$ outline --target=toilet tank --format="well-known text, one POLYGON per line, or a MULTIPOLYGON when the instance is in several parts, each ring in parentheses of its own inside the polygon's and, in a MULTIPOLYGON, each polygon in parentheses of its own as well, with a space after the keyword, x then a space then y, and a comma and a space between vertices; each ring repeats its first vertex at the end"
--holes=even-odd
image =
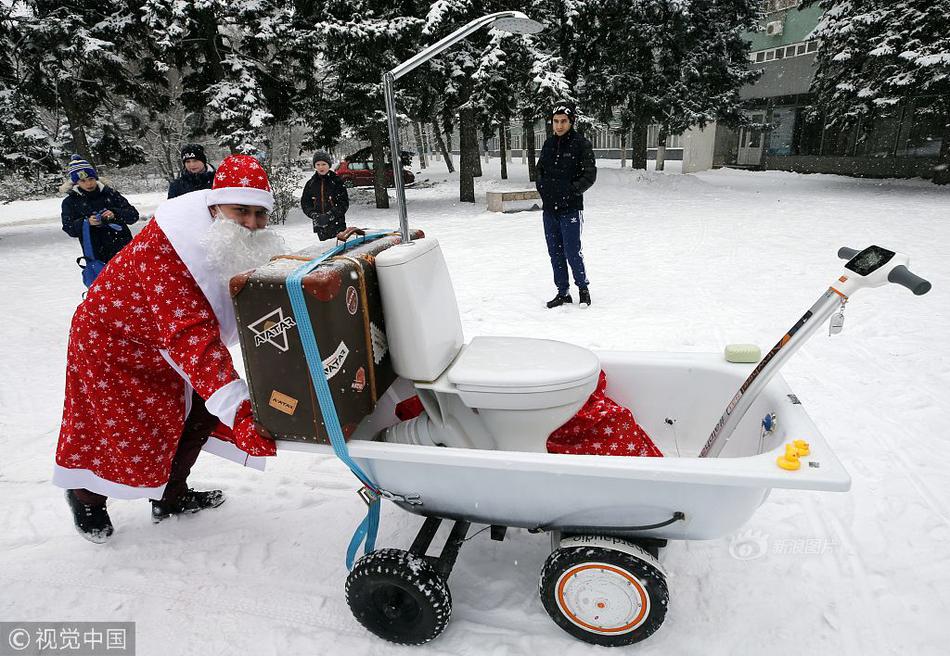
POLYGON ((413 381, 432 381, 439 377, 460 351, 463 344, 463 336, 455 293, 438 241, 433 238, 425 238, 394 246, 376 256, 376 267, 382 302, 387 338, 394 369, 398 375, 413 381))

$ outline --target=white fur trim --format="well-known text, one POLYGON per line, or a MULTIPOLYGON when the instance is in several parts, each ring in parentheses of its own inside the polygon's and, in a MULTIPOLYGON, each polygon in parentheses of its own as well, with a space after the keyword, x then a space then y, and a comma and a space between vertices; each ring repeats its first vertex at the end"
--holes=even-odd
POLYGON ((265 470, 266 457, 261 457, 251 456, 246 453, 233 444, 215 437, 211 436, 202 449, 207 452, 248 467, 261 471, 265 470))
POLYGON ((179 375, 185 381, 184 400, 184 415, 186 420, 190 413, 192 405, 192 398, 193 388, 190 379, 181 367, 172 359, 170 353, 165 349, 159 349, 159 353, 166 361, 179 375))
POLYGON ((228 347, 238 343, 238 331, 232 302, 228 288, 218 273, 210 267, 202 241, 213 223, 206 198, 210 191, 201 189, 161 203, 155 213, 155 219, 180 258, 194 278, 210 304, 218 321, 222 340, 228 347))
POLYGON ((245 381, 241 379, 237 379, 223 386, 216 391, 207 399, 205 404, 208 411, 217 417, 223 423, 233 429, 236 411, 242 402, 249 399, 248 387, 245 381))
POLYGON ((140 498, 161 499, 165 488, 165 484, 155 487, 134 487, 114 482, 104 479, 87 469, 78 469, 66 468, 54 463, 52 483, 59 487, 67 489, 83 489, 112 498, 123 499, 135 499, 140 498))
POLYGON ((223 188, 208 190, 207 201, 208 206, 223 204, 236 204, 265 207, 269 211, 273 210, 274 200, 272 192, 252 187, 221 187, 223 188))

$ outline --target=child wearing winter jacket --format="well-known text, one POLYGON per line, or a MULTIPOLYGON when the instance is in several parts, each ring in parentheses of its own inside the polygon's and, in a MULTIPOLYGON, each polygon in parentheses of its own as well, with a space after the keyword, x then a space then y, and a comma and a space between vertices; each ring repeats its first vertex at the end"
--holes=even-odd
POLYGON ((216 168, 209 163, 203 146, 199 144, 185 144, 180 151, 180 157, 182 169, 178 177, 170 183, 168 191, 168 199, 174 198, 198 190, 212 188, 216 168))
POLYGON ((312 219, 313 232, 317 234, 320 240, 330 239, 346 228, 345 216, 349 204, 347 190, 340 178, 330 169, 332 162, 331 156, 322 150, 314 154, 313 162, 315 173, 306 184, 301 199, 301 206, 305 214, 312 219))
POLYGON ((90 228, 90 238, 94 259, 107 262, 121 250, 133 237, 128 227, 139 219, 139 212, 119 192, 103 183, 94 167, 78 155, 73 155, 68 167, 69 180, 61 190, 68 192, 62 203, 62 228, 69 236, 82 240, 84 223, 88 221, 90 228))

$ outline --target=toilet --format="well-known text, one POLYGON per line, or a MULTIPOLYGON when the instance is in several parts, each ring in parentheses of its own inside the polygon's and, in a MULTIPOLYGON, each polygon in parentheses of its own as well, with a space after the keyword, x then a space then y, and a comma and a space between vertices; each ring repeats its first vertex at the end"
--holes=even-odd
POLYGON ((600 368, 598 357, 583 347, 553 340, 510 337, 477 337, 465 344, 453 286, 437 239, 425 238, 391 247, 376 256, 376 268, 386 324, 387 341, 396 374, 412 382, 426 412, 387 429, 382 439, 396 443, 513 451, 545 452, 548 435, 577 413, 596 387, 600 368))

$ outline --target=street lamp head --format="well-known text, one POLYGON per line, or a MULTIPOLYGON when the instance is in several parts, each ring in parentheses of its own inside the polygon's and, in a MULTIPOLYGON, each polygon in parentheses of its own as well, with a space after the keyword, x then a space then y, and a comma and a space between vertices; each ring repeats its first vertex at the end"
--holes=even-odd
POLYGON ((500 18, 491 23, 490 28, 516 34, 532 34, 540 32, 544 27, 542 24, 529 18, 520 12, 516 12, 521 15, 500 18))

